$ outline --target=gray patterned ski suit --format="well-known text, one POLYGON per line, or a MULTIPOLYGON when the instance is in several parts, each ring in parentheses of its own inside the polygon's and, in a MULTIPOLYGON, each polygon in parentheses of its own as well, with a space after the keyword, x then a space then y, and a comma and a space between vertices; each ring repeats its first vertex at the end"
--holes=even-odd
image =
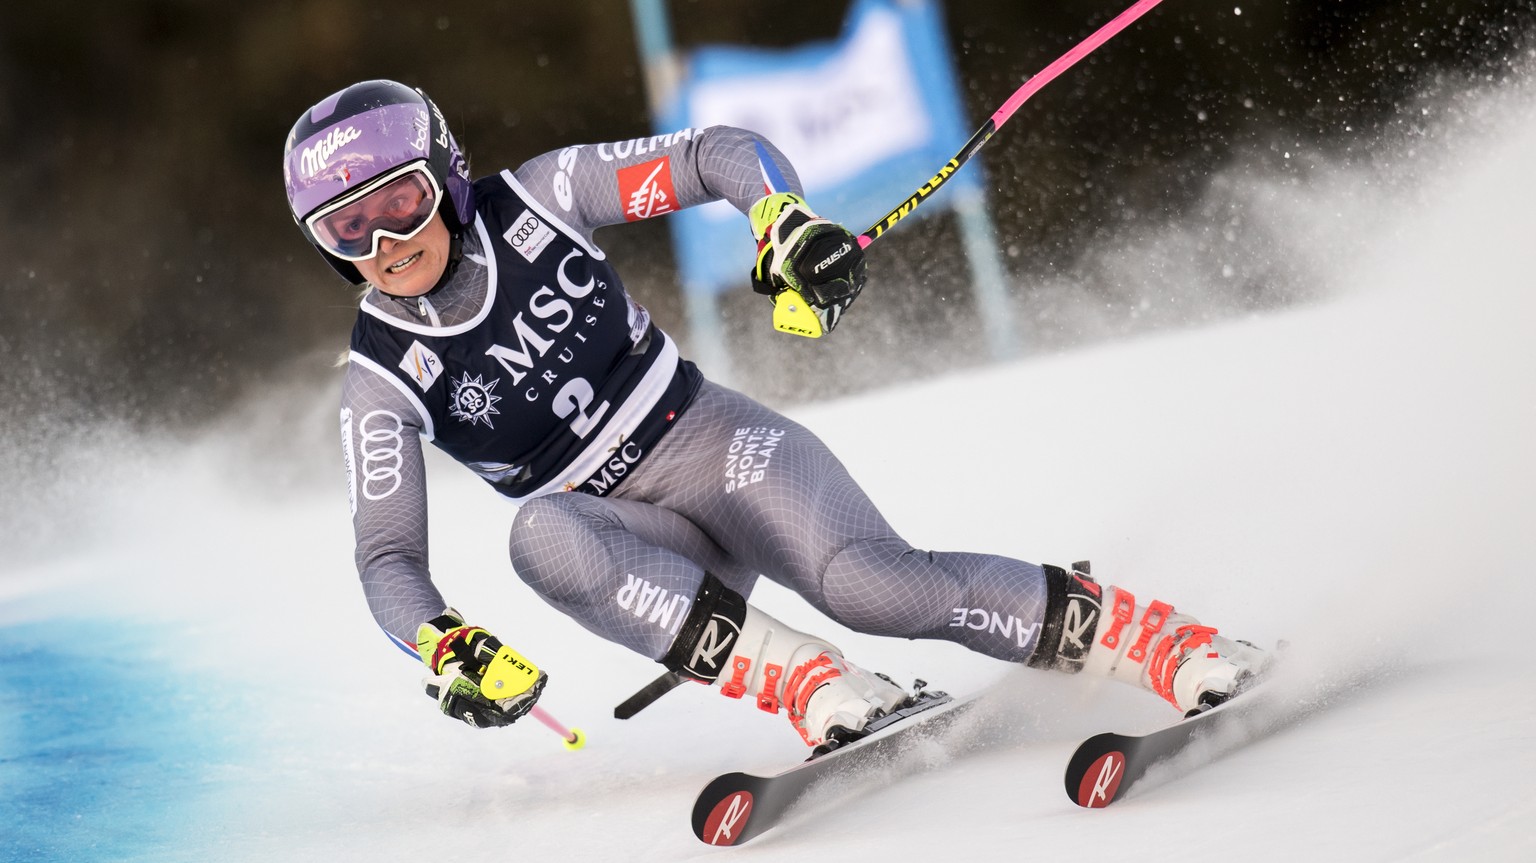
POLYGON ((1034 652, 1046 607, 1045 576, 1037 565, 993 555, 918 551, 899 538, 833 454, 810 431, 743 395, 706 380, 628 294, 592 237, 594 229, 724 198, 744 213, 764 192, 763 173, 779 172, 800 192, 793 168, 771 143, 740 129, 716 127, 624 142, 565 148, 476 182, 476 225, 464 233, 462 262, 449 282, 425 298, 400 299, 371 290, 362 301, 343 390, 341 423, 356 537, 356 561, 370 609, 390 638, 413 655, 416 627, 446 607, 428 569, 425 476, 420 441, 427 438, 521 505, 510 526, 511 566, 539 595, 594 633, 657 660, 666 654, 707 571, 746 596, 760 575, 784 585, 845 626, 871 634, 951 640, 996 658, 1022 663, 1034 652))

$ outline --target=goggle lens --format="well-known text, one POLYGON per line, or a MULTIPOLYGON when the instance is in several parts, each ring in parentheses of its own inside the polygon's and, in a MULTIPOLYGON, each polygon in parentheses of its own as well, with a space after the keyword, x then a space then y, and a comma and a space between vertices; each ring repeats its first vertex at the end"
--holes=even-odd
POLYGON ((408 240, 429 224, 437 209, 440 195, 435 181, 423 166, 418 166, 360 197, 327 212, 319 213, 308 220, 313 237, 323 249, 335 256, 350 261, 366 260, 377 254, 380 237, 387 236, 400 240, 408 240))

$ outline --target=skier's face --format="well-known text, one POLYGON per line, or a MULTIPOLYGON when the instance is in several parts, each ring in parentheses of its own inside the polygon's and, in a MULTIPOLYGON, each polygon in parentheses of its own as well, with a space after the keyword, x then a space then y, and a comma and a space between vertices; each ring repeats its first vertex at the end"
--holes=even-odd
POLYGON ((399 240, 385 236, 379 238, 379 251, 373 258, 355 262, 359 273, 370 283, 384 293, 401 297, 414 297, 424 295, 435 286, 446 268, 450 247, 450 237, 442 218, 434 218, 422 229, 408 240, 399 240))

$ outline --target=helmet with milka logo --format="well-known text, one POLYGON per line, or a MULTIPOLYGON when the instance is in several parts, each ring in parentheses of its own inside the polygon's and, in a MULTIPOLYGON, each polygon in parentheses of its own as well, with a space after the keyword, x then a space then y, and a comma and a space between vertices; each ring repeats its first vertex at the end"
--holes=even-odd
POLYGON ((386 79, 356 83, 325 98, 303 113, 290 132, 285 143, 283 168, 289 208, 304 235, 335 270, 355 285, 365 281, 354 264, 328 251, 315 233, 312 216, 340 200, 358 194, 375 181, 384 182, 418 162, 431 177, 441 198, 436 211, 456 241, 473 219, 474 198, 466 161, 438 108, 422 91, 386 79))

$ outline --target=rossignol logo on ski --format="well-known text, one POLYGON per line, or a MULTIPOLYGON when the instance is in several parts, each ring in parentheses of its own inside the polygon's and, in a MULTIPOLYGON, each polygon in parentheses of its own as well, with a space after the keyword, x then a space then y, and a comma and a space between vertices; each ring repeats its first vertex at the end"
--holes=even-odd
POLYGON ((1124 775, 1126 762, 1123 754, 1118 751, 1110 751, 1095 761, 1085 773, 1078 790, 1077 804, 1086 808, 1102 808, 1108 806, 1114 799, 1124 775))
POLYGON ((708 843, 714 845, 731 845, 736 842, 750 815, 753 804, 752 793, 745 791, 740 791, 730 795, 718 803, 706 821, 703 836, 708 843))

